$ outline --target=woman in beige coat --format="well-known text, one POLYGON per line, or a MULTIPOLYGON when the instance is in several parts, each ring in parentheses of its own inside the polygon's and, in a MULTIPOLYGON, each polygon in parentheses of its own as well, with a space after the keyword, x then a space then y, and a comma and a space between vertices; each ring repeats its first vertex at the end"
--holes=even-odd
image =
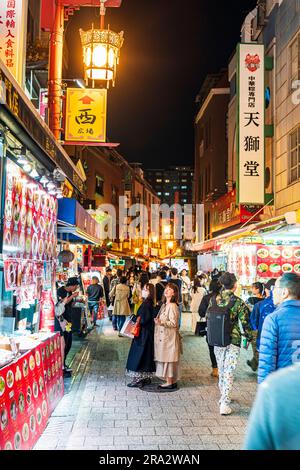
POLYGON ((128 279, 124 276, 120 279, 120 283, 116 285, 113 289, 115 289, 114 296, 115 300, 114 305, 113 315, 115 315, 117 319, 117 326, 119 333, 120 337, 120 332, 123 326, 127 316, 131 316, 131 311, 128 300, 130 296, 130 289, 128 285, 126 285, 128 279))
POLYGON ((160 389, 171 390, 177 389, 177 381, 179 378, 179 363, 181 351, 181 338, 179 332, 180 310, 179 312, 178 301, 179 295, 178 288, 175 284, 169 283, 166 287, 164 292, 165 300, 155 320, 154 351, 154 357, 156 364, 156 376, 163 379, 167 382, 159 387, 160 389))

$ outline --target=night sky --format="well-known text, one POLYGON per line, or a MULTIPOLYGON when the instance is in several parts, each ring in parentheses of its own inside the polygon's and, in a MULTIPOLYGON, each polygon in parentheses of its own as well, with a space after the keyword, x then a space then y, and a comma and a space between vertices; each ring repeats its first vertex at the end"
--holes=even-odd
MULTIPOLYGON (((116 87, 109 90, 108 103, 108 122, 107 133, 111 142, 120 142, 118 150, 129 162, 142 162, 144 168, 165 167, 169 165, 181 165, 194 164, 194 119, 196 111, 195 98, 207 74, 217 72, 226 65, 240 37, 240 31, 243 20, 247 13, 255 7, 257 0, 229 0, 223 1, 209 0, 123 0, 122 8, 117 9, 107 8, 106 21, 115 32, 124 30, 125 40, 117 73, 116 87)), ((92 8, 83 8, 69 19, 66 32, 70 63, 68 77, 83 77, 81 44, 78 29, 89 29, 94 21, 94 28, 99 22, 99 10, 92 8)))

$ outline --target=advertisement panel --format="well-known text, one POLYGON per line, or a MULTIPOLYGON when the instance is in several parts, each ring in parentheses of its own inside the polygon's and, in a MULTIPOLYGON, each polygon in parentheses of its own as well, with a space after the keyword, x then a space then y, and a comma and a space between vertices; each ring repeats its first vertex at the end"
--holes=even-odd
POLYGON ((238 111, 237 154, 238 169, 237 173, 238 187, 237 202, 241 204, 264 204, 265 198, 265 92, 265 83, 264 78, 265 68, 264 45, 260 44, 239 44, 238 49, 238 98, 239 102, 238 111))

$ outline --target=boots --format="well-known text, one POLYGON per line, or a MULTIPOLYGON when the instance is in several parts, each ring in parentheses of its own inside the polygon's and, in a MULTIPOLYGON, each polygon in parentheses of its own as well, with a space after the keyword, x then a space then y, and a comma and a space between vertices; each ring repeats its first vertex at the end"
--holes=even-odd
POLYGON ((219 377, 218 370, 218 368, 213 368, 212 371, 211 376, 217 378, 219 377))

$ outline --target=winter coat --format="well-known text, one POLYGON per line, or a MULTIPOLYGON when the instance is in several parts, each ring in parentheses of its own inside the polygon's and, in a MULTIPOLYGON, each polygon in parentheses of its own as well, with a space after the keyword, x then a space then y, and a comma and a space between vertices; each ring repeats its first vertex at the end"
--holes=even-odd
POLYGON ((266 318, 263 326, 260 344, 258 379, 259 383, 263 382, 267 376, 276 370, 290 366, 295 362, 299 361, 299 356, 298 352, 300 341, 300 300, 287 300, 280 305, 275 311, 266 318))
POLYGON ((194 291, 194 289, 192 289, 191 294, 191 298, 192 298, 190 306, 191 310, 191 312, 197 313, 199 309, 201 302, 206 293, 206 290, 203 288, 198 286, 196 294, 194 291))
POLYGON ((141 328, 140 335, 132 340, 132 342, 128 357, 126 368, 128 371, 141 372, 155 372, 156 368, 154 360, 154 320, 155 314, 153 304, 153 302, 146 300, 141 305, 137 313, 137 317, 140 317, 140 322, 141 328))
POLYGON ((155 361, 166 363, 169 362, 178 362, 180 357, 180 343, 179 326, 180 314, 178 305, 174 303, 163 304, 158 315, 162 323, 161 325, 156 324, 155 326, 154 341, 155 361))
POLYGON ((276 308, 273 302, 273 295, 271 291, 270 296, 255 305, 251 313, 250 318, 252 329, 258 331, 256 344, 258 352, 260 347, 260 341, 263 325, 266 318, 269 314, 273 313, 276 308))
POLYGON ((115 290, 115 297, 113 314, 119 316, 123 315, 127 316, 131 315, 131 310, 129 304, 128 299, 130 295, 130 287, 124 284, 119 284, 114 288, 115 290))

